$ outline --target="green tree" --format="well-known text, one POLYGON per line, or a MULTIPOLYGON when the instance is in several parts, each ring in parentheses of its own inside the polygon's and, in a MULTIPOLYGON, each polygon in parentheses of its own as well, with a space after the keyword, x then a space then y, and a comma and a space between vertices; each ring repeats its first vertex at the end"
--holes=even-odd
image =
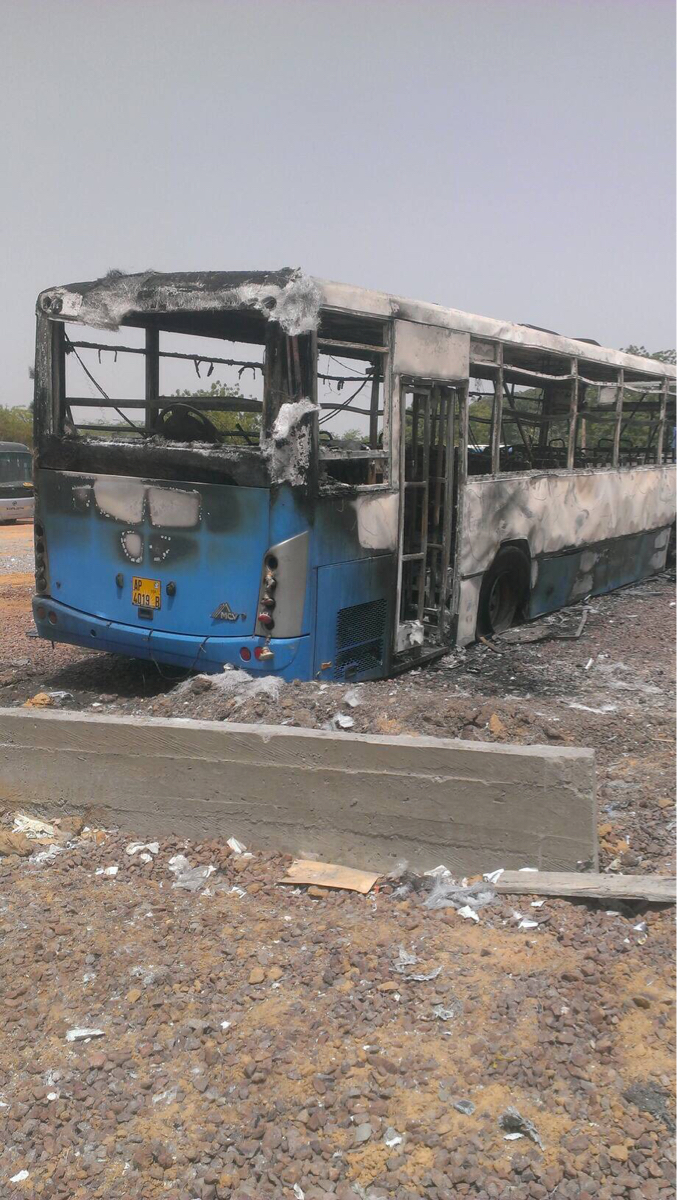
POLYGON ((18 407, 10 408, 0 406, 0 441, 12 441, 21 443, 31 448, 33 444, 33 415, 31 409, 18 407))

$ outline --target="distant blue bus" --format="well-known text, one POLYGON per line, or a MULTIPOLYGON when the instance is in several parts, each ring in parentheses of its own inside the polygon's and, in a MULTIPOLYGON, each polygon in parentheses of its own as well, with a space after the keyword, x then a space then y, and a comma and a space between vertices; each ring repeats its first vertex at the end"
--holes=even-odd
POLYGON ((674 516, 674 366, 536 329, 312 278, 295 270, 109 275, 97 281, 50 288, 38 297, 35 378, 36 513, 34 618, 41 637, 212 673, 232 664, 290 679, 359 680, 387 676, 529 618, 662 569, 674 516))
POLYGON ((32 471, 32 456, 28 447, 23 444, 5 441, 0 441, 0 523, 13 523, 19 520, 32 519, 34 510, 34 501, 32 471))

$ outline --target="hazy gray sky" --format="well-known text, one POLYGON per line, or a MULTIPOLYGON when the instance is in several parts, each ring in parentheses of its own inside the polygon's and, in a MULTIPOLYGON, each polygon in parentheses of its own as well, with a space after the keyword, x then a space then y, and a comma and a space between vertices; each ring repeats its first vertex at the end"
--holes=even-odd
POLYGON ((47 285, 98 277, 108 269, 239 269, 299 266, 314 274, 593 338, 613 346, 642 341, 651 349, 674 345, 673 2, 664 0, 0 0, 1 224, 3 245, 0 404, 26 404, 32 396, 26 368, 33 357, 34 297, 47 285))

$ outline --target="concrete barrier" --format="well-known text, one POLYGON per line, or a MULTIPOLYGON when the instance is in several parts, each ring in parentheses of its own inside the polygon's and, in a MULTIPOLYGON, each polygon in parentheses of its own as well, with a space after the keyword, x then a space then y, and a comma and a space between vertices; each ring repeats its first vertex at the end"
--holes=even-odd
POLYGON ((199 839, 234 835, 251 845, 387 871, 404 858, 418 871, 443 863, 460 875, 496 868, 530 866, 543 870, 573 870, 582 859, 597 864, 594 756, 592 750, 478 743, 427 737, 359 735, 283 727, 169 719, 122 717, 0 709, 0 798, 6 806, 33 806, 46 815, 82 812, 89 820, 147 836, 178 835, 199 839))

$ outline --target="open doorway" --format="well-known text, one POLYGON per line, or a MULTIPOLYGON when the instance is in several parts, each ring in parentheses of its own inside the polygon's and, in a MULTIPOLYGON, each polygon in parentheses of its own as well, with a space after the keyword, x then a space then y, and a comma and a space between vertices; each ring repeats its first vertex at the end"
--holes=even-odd
POLYGON ((437 653, 449 643, 451 635, 453 576, 453 548, 456 533, 458 440, 460 428, 460 391, 453 386, 410 380, 402 383, 401 426, 402 436, 398 608, 399 617, 395 650, 403 665, 410 665, 412 658, 424 658, 437 653))

